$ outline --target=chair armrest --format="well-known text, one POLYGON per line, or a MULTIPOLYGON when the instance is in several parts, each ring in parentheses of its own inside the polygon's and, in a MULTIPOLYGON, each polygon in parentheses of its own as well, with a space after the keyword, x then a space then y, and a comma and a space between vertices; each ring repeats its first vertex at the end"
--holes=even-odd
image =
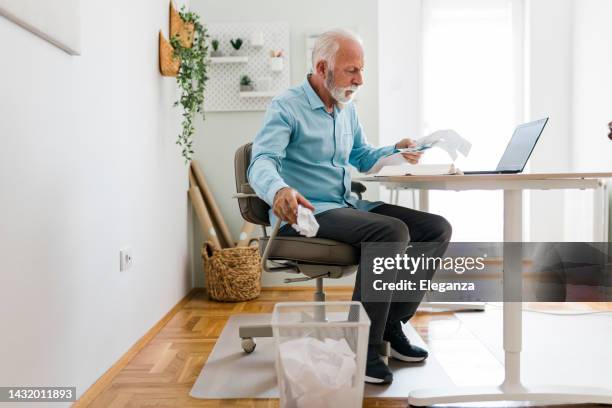
POLYGON ((258 196, 256 194, 252 193, 237 193, 233 195, 232 194, 232 198, 238 199, 243 198, 258 198, 258 196))
POLYGON ((356 193, 359 199, 362 199, 362 192, 363 194, 366 190, 366 186, 363 184, 362 183, 353 181, 352 183, 351 181, 351 192, 356 193))
POLYGON ((291 264, 283 266, 270 267, 269 268, 267 264, 270 251, 272 247, 273 242, 275 239, 280 228, 281 220, 282 219, 278 218, 269 238, 265 249, 261 259, 261 268, 266 272, 278 272, 285 271, 300 272, 295 264, 291 264))
MULTIPOLYGON (((299 272, 299 271, 296 265, 291 265, 272 267, 267 267, 268 260, 271 248, 280 228, 281 221, 279 217, 274 226, 263 254, 262 255, 261 264, 262 270, 269 272, 290 271, 295 272, 299 272)), ((362 198, 362 193, 366 191, 366 186, 359 182, 351 182, 351 192, 356 193, 360 200, 362 198)), ((239 193, 233 196, 235 198, 242 198, 251 197, 252 194, 239 193)))

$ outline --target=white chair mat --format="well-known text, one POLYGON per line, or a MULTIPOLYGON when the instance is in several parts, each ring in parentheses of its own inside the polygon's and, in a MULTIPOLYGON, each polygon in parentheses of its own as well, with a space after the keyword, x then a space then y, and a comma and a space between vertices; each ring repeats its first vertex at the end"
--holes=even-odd
MULTIPOLYGON (((190 392, 191 397, 203 399, 268 398, 279 398, 276 382, 276 373, 274 363, 273 338, 256 338, 257 348, 252 354, 245 354, 242 350, 238 333, 238 327, 243 325, 267 323, 271 319, 271 314, 244 314, 231 316, 221 334, 215 346, 190 392)), ((390 359, 390 367, 394 374, 393 384, 386 386, 365 385, 364 397, 397 398, 406 398, 411 390, 420 388, 453 386, 453 383, 432 354, 424 364, 405 364, 390 359)), ((413 344, 425 347, 424 343, 416 331, 409 325, 404 325, 404 331, 413 344)))
MULTIPOLYGON (((521 358, 522 383, 529 385, 568 385, 612 388, 612 376, 609 371, 612 366, 612 314, 554 315, 523 311, 523 342, 521 358)), ((502 365, 504 361, 502 325, 503 319, 503 310, 493 307, 488 307, 484 313, 460 313, 456 315, 463 323, 490 351, 502 365)))

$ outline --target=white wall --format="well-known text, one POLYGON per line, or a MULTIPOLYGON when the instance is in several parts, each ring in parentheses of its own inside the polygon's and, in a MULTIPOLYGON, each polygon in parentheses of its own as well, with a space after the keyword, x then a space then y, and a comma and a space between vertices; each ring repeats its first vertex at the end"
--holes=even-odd
POLYGON ((421 73, 421 44, 422 40, 421 7, 421 0, 384 0, 379 2, 379 24, 379 86, 380 90, 379 121, 381 144, 392 144, 404 137, 418 138, 422 132, 421 73))
POLYGON ((612 171, 612 143, 607 137, 608 131, 607 124, 612 121, 612 102, 609 95, 612 90, 612 36, 609 18, 612 14, 612 3, 608 0, 581 0, 576 2, 574 18, 575 24, 574 48, 573 105, 574 113, 573 132, 575 136, 573 145, 574 159, 574 169, 584 171, 612 171))
MULTIPOLYGON (((612 143, 607 137, 608 132, 607 125, 612 119, 612 103, 610 99, 610 92, 612 88, 612 35, 610 31, 609 17, 612 13, 612 2, 605 0, 575 0, 574 31, 573 115, 573 171, 612 171, 612 143)), ((580 194, 567 210, 567 219, 571 235, 568 239, 589 239, 581 228, 576 228, 581 222, 574 214, 589 213, 592 208, 592 194, 580 194)))
MULTIPOLYGON (((270 21, 287 21, 290 26, 290 53, 291 85, 298 85, 304 80, 306 72, 306 34, 336 27, 354 28, 363 38, 366 57, 365 85, 358 95, 358 110, 368 138, 373 144, 378 145, 378 113, 377 8, 376 2, 368 0, 313 0, 306 2, 275 0, 257 1, 245 0, 220 1, 216 0, 191 0, 191 7, 211 22, 270 21)), ((198 122, 194 156, 202 168, 225 218, 234 236, 238 236, 243 221, 239 213, 237 204, 231 196, 235 193, 233 161, 234 153, 238 146, 252 140, 262 124, 264 112, 232 112, 228 113, 207 113, 204 123, 198 122)), ((202 241, 199 224, 195 220, 194 261, 196 268, 196 286, 204 286, 200 252, 202 241)), ((263 285, 281 285, 283 274, 263 274, 263 285)), ((325 284, 351 284, 351 278, 327 283, 325 284)), ((370 198, 377 197, 374 190, 370 198)))
MULTIPOLYGON (((529 171, 542 173, 570 171, 572 167, 571 145, 572 141, 572 112, 571 108, 572 92, 572 14, 573 4, 572 0, 526 0, 526 25, 527 29, 526 42, 526 104, 525 121, 534 120, 549 116, 550 120, 535 149, 529 163, 529 171)), ((524 238, 534 241, 562 241, 564 237, 564 225, 563 221, 565 208, 564 191, 529 191, 530 235, 524 238)))
MULTIPOLYGON (((529 26, 527 40, 527 119, 536 119, 543 116, 551 116, 550 121, 530 162, 532 172, 580 171, 612 171, 612 144, 607 137, 607 123, 612 120, 612 105, 609 100, 609 92, 612 87, 612 38, 606 18, 612 10, 612 3, 605 0, 527 0, 527 19, 529 26)), ((593 191, 538 191, 530 193, 531 231, 529 238, 533 241, 591 241, 593 237, 593 191)))
POLYGON ((0 382, 3 386, 36 385, 76 386, 79 396, 190 290, 191 276, 186 167, 174 142, 179 128, 179 113, 171 105, 177 95, 173 79, 162 78, 158 72, 157 30, 168 27, 168 0, 142 0, 126 2, 82 2, 82 57, 73 57, 1 17, 0 32, 4 58, 0 68, 0 273, 0 325, 2 329, 0 352, 0 382), (128 272, 119 272, 119 249, 125 246, 132 246, 136 264, 128 272))
MULTIPOLYGON (((422 94, 421 83, 422 75, 421 71, 422 17, 422 0, 380 0, 378 4, 378 52, 379 76, 378 80, 379 92, 379 132, 380 144, 392 144, 403 138, 408 137, 415 139, 422 135, 422 94)), ((399 203, 403 205, 412 205, 412 195, 402 191, 399 203)), ((390 190, 378 185, 381 200, 390 201, 390 190)), ((370 189, 376 189, 375 185, 370 182, 370 189)))

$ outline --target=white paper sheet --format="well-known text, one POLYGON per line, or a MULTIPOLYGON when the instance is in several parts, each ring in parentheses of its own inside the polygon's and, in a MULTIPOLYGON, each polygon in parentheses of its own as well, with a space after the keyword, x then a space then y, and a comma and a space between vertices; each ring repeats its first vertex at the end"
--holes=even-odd
MULTIPOLYGON (((432 148, 440 148, 447 152, 454 162, 457 158, 459 153, 466 157, 468 156, 472 145, 469 141, 461 136, 455 130, 439 130, 415 141, 417 146, 426 144, 435 143, 432 148)), ((396 153, 380 158, 366 174, 368 175, 377 174, 386 166, 400 166, 409 165, 406 159, 399 153, 396 153)), ((426 174, 422 172, 418 174, 426 174)))
POLYGON ((408 163, 400 165, 385 166, 374 176, 385 176, 424 175, 441 175, 456 174, 460 171, 452 164, 434 164, 412 165, 408 163))
POLYGON ((396 153, 388 156, 383 157, 378 160, 370 170, 366 173, 367 175, 378 174, 383 167, 388 166, 401 166, 409 164, 406 160, 401 153, 396 153))
POLYGON ((309 237, 314 237, 318 233, 319 225, 314 215, 310 209, 306 208, 301 205, 298 205, 297 224, 292 224, 292 227, 299 233, 304 236, 309 237))
POLYGON ((471 149, 472 145, 469 141, 461 136, 456 131, 448 129, 450 130, 439 130, 429 135, 419 139, 416 141, 417 145, 426 144, 436 142, 435 147, 445 150, 453 160, 456 160, 458 156, 457 152, 461 153, 463 156, 467 157, 471 149))

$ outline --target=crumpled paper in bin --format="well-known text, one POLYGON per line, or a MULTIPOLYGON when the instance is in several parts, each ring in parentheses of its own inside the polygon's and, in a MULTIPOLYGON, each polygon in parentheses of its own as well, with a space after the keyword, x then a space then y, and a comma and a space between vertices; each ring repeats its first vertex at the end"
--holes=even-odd
POLYGON ((289 399, 293 401, 288 403, 287 407, 305 408, 310 407, 335 407, 348 406, 347 402, 350 398, 353 377, 356 373, 356 356, 345 339, 336 340, 327 338, 323 341, 310 337, 304 337, 282 343, 279 348, 279 352, 285 383, 290 392, 289 399))
POLYGON ((298 204, 297 223, 291 225, 295 230, 302 235, 308 237, 314 237, 318 233, 319 225, 316 219, 311 210, 298 204))

